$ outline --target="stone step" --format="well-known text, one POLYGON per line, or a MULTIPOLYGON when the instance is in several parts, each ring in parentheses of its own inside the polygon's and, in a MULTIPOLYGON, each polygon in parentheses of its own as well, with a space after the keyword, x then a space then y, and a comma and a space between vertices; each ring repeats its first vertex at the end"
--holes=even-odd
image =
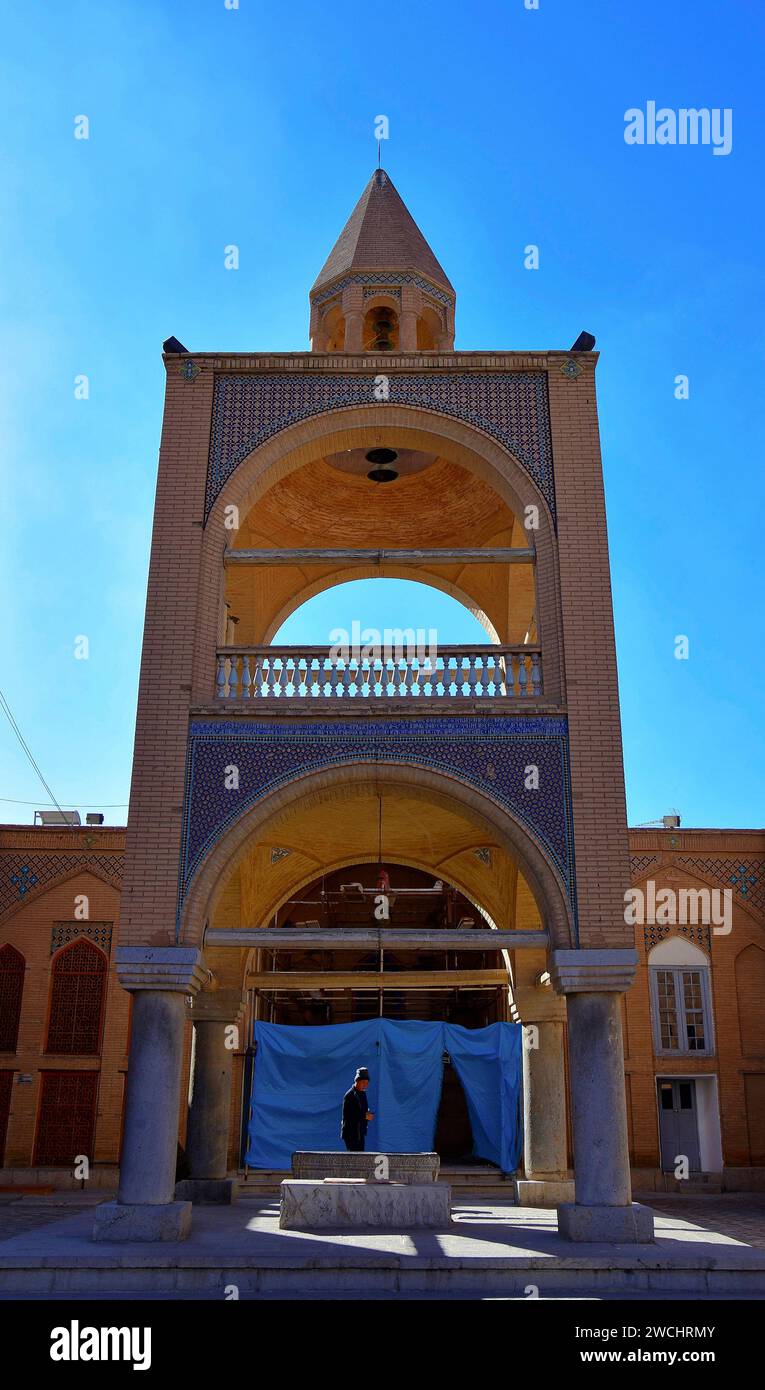
MULTIPOLYGON (((514 1182, 511 1176, 502 1174, 498 1169, 466 1165, 464 1167, 450 1166, 442 1167, 437 1181, 450 1186, 461 1194, 475 1193, 486 1196, 501 1196, 506 1200, 514 1201, 514 1182)), ((281 1182, 291 1177, 290 1171, 270 1170, 253 1170, 245 1181, 240 1176, 237 1189, 240 1198, 259 1195, 278 1195, 281 1182)))
POLYGON ((288 1258, 269 1260, 233 1256, 226 1259, 198 1255, 187 1260, 175 1244, 169 1253, 156 1246, 125 1246, 117 1258, 99 1260, 79 1251, 64 1262, 49 1255, 43 1260, 0 1258, 0 1300, 38 1298, 54 1299, 99 1296, 108 1288, 112 1296, 224 1299, 233 1284, 240 1299, 255 1297, 420 1297, 528 1298, 530 1286, 539 1289, 539 1298, 630 1298, 765 1297, 765 1256, 758 1263, 746 1262, 735 1251, 719 1254, 713 1263, 705 1251, 696 1258, 670 1259, 666 1252, 654 1254, 652 1247, 639 1247, 640 1255, 624 1254, 581 1256, 575 1251, 564 1256, 464 1259, 432 1255, 423 1259, 376 1255, 372 1259, 288 1258))

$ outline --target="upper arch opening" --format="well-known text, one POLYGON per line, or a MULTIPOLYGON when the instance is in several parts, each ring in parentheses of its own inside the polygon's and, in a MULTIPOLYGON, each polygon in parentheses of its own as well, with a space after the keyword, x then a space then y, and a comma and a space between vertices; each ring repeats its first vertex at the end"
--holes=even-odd
MULTIPOLYGON (((325 590, 372 578, 416 581, 416 588, 446 595, 464 607, 480 626, 445 640, 520 643, 537 640, 534 563, 509 565, 491 560, 465 562, 463 551, 521 550, 534 557, 529 535, 508 504, 487 481, 470 474, 464 466, 425 449, 408 447, 386 432, 375 433, 365 446, 332 451, 273 481, 240 520, 230 548, 232 552, 258 552, 258 566, 228 564, 220 641, 251 646, 290 638, 280 630, 288 617, 325 590), (389 480, 383 486, 376 480, 378 454, 385 448, 389 480), (320 560, 302 557, 307 551, 338 552, 320 560), (278 552, 272 567, 267 561, 271 551, 278 552), (365 561, 355 555, 360 551, 368 553, 365 561)), ((419 625, 403 610, 399 626, 419 625)), ((364 622, 366 612, 353 614, 364 622)))

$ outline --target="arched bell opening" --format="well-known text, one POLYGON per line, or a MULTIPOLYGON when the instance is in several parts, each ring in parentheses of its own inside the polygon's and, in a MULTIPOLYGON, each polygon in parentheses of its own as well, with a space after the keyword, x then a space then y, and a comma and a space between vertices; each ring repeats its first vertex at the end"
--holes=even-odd
POLYGON ((393 352, 399 349, 399 316, 397 311, 387 303, 383 302, 370 307, 364 315, 363 330, 363 347, 366 352, 393 352))
POLYGON ((417 322, 417 349, 423 351, 434 351, 441 347, 445 331, 443 321, 435 309, 426 306, 418 317, 417 322))
POLYGON ((340 305, 335 304, 330 306, 322 316, 319 337, 316 347, 317 351, 334 352, 344 351, 346 328, 346 321, 340 305))

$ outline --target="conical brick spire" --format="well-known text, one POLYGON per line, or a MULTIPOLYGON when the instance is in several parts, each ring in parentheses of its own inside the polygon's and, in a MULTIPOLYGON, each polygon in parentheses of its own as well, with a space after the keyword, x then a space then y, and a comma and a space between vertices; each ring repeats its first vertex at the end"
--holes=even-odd
POLYGON ((446 274, 414 221, 387 173, 381 168, 375 170, 312 287, 312 295, 348 272, 396 270, 416 272, 453 295, 453 288, 446 274))

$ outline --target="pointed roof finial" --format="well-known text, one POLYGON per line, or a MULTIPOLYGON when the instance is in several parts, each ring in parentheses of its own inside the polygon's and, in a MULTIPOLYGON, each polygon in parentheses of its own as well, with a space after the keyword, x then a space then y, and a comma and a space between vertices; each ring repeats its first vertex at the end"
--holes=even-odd
POLYGON ((418 272, 454 296, 453 286, 380 163, 380 144, 378 140, 378 166, 374 172, 312 287, 312 293, 349 271, 379 271, 390 270, 418 272))

